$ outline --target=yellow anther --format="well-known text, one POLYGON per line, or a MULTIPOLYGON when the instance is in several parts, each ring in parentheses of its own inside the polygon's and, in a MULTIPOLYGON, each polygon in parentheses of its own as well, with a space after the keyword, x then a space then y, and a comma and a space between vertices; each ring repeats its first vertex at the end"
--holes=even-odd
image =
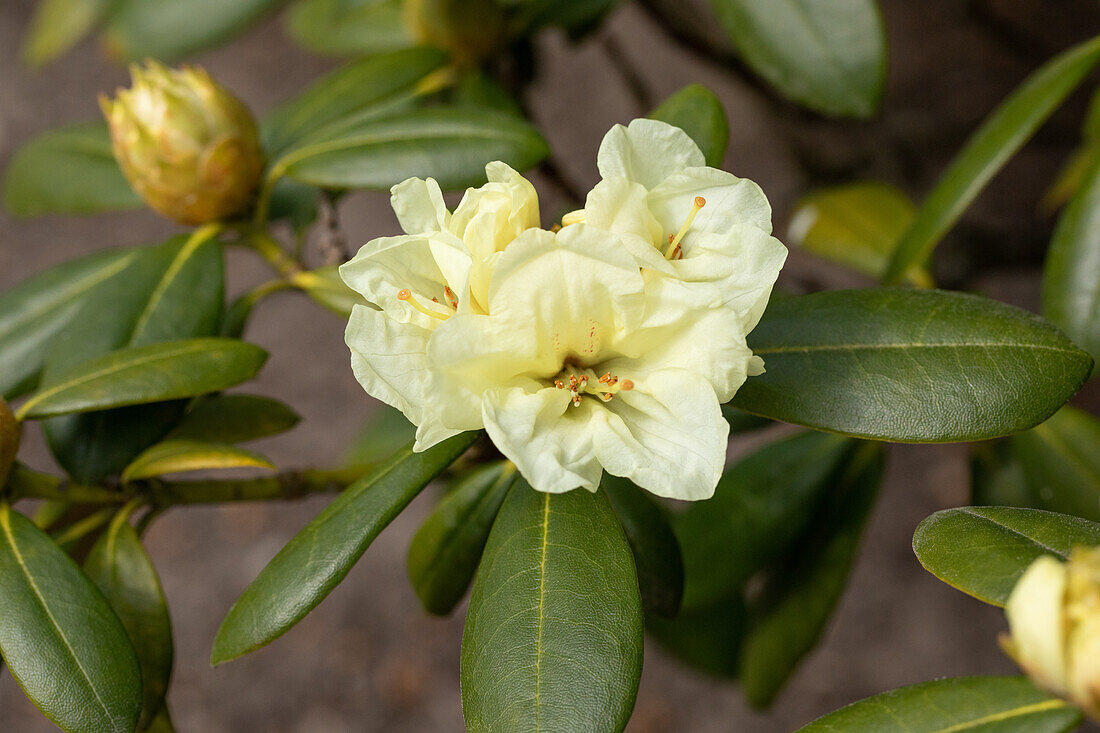
POLYGON ((403 289, 398 292, 397 299, 408 302, 413 308, 427 316, 443 320, 447 320, 451 314, 442 314, 428 309, 416 301, 409 289, 403 289))
POLYGON ((680 230, 670 241, 668 248, 665 253, 665 257, 670 260, 675 258, 681 241, 689 229, 700 209, 704 207, 706 203, 705 197, 697 196, 694 200, 693 206, 680 230))

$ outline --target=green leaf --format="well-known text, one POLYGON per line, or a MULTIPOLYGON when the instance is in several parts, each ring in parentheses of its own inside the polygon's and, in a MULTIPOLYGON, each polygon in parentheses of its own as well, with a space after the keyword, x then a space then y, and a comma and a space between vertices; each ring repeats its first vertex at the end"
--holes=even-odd
POLYGON ((1100 522, 1100 453, 1096 450, 1100 443, 1100 420, 1086 412, 1066 405, 1049 419, 1032 430, 1018 434, 1009 439, 1012 453, 1021 466, 1036 507, 1100 522))
POLYGON ((682 609, 676 617, 671 619, 650 615, 646 616, 646 630, 669 652, 687 664, 710 675, 722 678, 735 678, 738 674, 741 649, 744 635, 747 628, 747 614, 744 602, 739 592, 734 592, 731 596, 701 605, 682 609))
POLYGON ((252 378, 266 360, 267 353, 258 346, 226 338, 201 338, 158 343, 146 346, 125 348, 88 361, 63 374, 24 403, 18 413, 21 418, 40 418, 79 412, 87 412, 123 406, 185 398, 222 390, 252 378))
POLYGON ((1020 576, 1032 561, 1042 555, 1050 555, 1065 560, 1075 545, 1100 545, 1100 524, 1079 518, 1040 510, 1010 507, 967 507, 940 511, 929 516, 918 525, 913 538, 914 551, 924 568, 946 583, 987 603, 1003 606, 1020 576))
POLYGON ((1092 370, 1092 359, 1047 322, 1025 311, 977 296, 953 292, 888 289, 867 289, 816 293, 774 301, 748 340, 749 346, 765 360, 767 373, 749 379, 731 402, 736 407, 766 417, 855 436, 902 442, 942 442, 982 440, 1025 430, 1045 420, 1077 391, 1092 370))
POLYGON ((673 521, 684 559, 686 581, 683 603, 685 609, 708 605, 737 593, 748 580, 766 565, 781 556, 812 523, 822 500, 843 460, 853 449, 855 441, 822 433, 802 433, 770 444, 741 460, 723 475, 711 499, 693 503, 673 521))
POLYGON ((601 485, 610 500, 623 529, 634 558, 643 606, 646 612, 670 618, 676 616, 680 609, 684 586, 684 569, 681 551, 676 537, 662 508, 641 489, 628 480, 605 473, 601 485))
POLYGON ((829 501, 821 510, 812 529, 777 567, 771 569, 759 600, 750 604, 750 626, 744 641, 740 672, 741 685, 750 704, 757 708, 769 707, 803 657, 815 646, 844 590, 863 530, 875 501, 883 470, 883 450, 881 445, 864 443, 847 462, 832 491, 829 501))
POLYGON ((1096 358, 1100 358, 1100 279, 1097 275, 1100 271, 1100 155, 1084 177, 1084 184, 1074 197, 1059 219, 1046 259, 1043 276, 1042 304, 1044 315, 1060 327, 1080 346, 1096 358))
POLYGON ((722 406, 722 413, 727 422, 730 426, 730 435, 756 430, 775 423, 769 419, 748 413, 733 407, 729 403, 722 406))
POLYGON ((100 592, 67 555, 27 518, 0 502, 0 588, 0 651, 10 672, 34 704, 66 733, 130 733, 137 723, 141 701, 141 677, 137 659, 123 627, 100 592))
POLYGON ((99 588, 122 623, 137 654, 141 673, 143 694, 142 725, 149 724, 163 707, 173 663, 173 641, 168 608, 157 573, 135 530, 128 522, 129 511, 121 511, 115 516, 108 529, 94 545, 85 563, 85 572, 99 588))
POLYGON ((169 711, 167 706, 162 706, 160 711, 145 729, 143 733, 176 733, 169 711))
POLYGON ((1100 59, 1100 36, 1063 52, 1028 77, 985 121, 956 156, 935 187, 922 204, 913 222, 897 246, 883 279, 886 284, 897 284, 914 265, 927 261, 934 248, 991 179, 1081 82, 1100 59))
POLYGON ((859 701, 827 715, 800 729, 797 733, 832 733, 836 731, 847 733, 953 733, 964 731, 975 733, 1070 733, 1083 721, 1081 713, 1064 701, 1039 691, 1024 677, 970 677, 942 679, 901 688, 859 701))
POLYGON ((212 654, 212 664, 220 664, 261 648, 284 634, 322 601, 345 576, 375 538, 408 504, 424 486, 454 462, 480 435, 472 431, 451 438, 424 452, 413 453, 411 443, 385 463, 349 487, 285 546, 246 589, 229 612, 218 631, 212 654))
POLYGON ((112 13, 105 32, 105 44, 111 57, 125 61, 133 61, 151 57, 169 63, 218 45, 232 39, 282 4, 286 0, 185 0, 120 0, 118 6, 112 13))
POLYGON ((643 615, 630 548, 606 495, 579 490, 558 494, 539 493, 520 482, 509 492, 492 531, 475 580, 462 642, 461 683, 464 717, 469 731, 520 733, 543 730, 575 730, 580 720, 587 731, 621 731, 631 715, 642 667, 643 615))
MULTIPOLYGON (((219 327, 224 297, 224 265, 221 245, 209 238, 209 232, 200 230, 190 237, 174 237, 159 245, 140 249, 128 267, 100 283, 86 297, 79 311, 53 340, 43 374, 41 388, 49 388, 61 373, 71 370, 91 358, 103 356, 119 348, 145 345, 163 341, 214 335, 219 327)), ((65 470, 83 483, 93 483, 122 470, 138 453, 162 437, 182 414, 184 403, 163 403, 49 420, 44 427, 51 451, 65 470)))
POLYGON ((1067 203, 1079 190, 1084 185, 1086 178, 1100 159, 1100 91, 1094 90, 1082 128, 1082 139, 1079 148, 1072 152, 1059 174, 1046 191, 1040 203, 1040 210, 1044 213, 1053 213, 1067 203))
POLYGON ((338 266, 332 265, 295 275, 295 285, 303 290, 310 298, 323 307, 343 318, 348 318, 355 305, 369 305, 363 297, 344 283, 339 274, 338 266))
POLYGON ((7 403, 0 397, 0 490, 6 487, 9 475, 14 464, 21 440, 22 425, 16 420, 7 403))
POLYGON ((437 615, 448 615, 463 597, 474 575, 492 525, 508 491, 520 478, 514 466, 507 463, 496 463, 482 468, 466 476, 441 501, 418 530, 410 545, 407 560, 408 570, 413 587, 426 610, 437 615))
POLYGON ((521 106, 511 94, 498 82, 478 69, 466 73, 461 76, 455 86, 453 100, 456 105, 487 108, 511 114, 517 117, 523 117, 523 111, 521 106))
MULTIPOLYGON (((816 255, 879 279, 886 269, 890 257, 900 239, 911 223, 915 213, 915 206, 904 193, 889 184, 866 181, 819 190, 803 198, 798 204, 789 224, 789 241, 816 255)), ((924 267, 914 267, 907 275, 908 281, 920 287, 932 287, 931 277, 924 267)))
POLYGON ((5 173, 4 206, 13 216, 30 217, 46 214, 84 214, 141 208, 143 203, 127 182, 115 161, 106 124, 102 122, 90 122, 60 128, 43 133, 26 144, 15 153, 5 173))
POLYGON ((366 421, 360 433, 349 447, 342 460, 343 466, 363 466, 378 463, 390 457, 415 437, 416 427, 409 422, 399 410, 378 402, 376 413, 366 421))
POLYGON ((376 108, 386 108, 401 101, 414 98, 422 88, 434 86, 430 77, 445 65, 447 57, 442 51, 422 47, 406 49, 355 61, 319 79, 304 91, 266 116, 263 125, 265 149, 273 159, 327 127, 376 108))
POLYGON ((535 165, 549 154, 549 149, 542 137, 530 124, 509 114, 481 109, 437 107, 412 111, 370 120, 347 130, 343 134, 295 148, 273 166, 273 175, 285 175, 305 183, 330 188, 357 188, 387 190, 393 185, 413 176, 436 178, 443 189, 456 189, 484 182, 484 165, 491 160, 502 160, 518 170, 525 170, 535 165))
POLYGON ((288 32, 293 39, 305 48, 321 54, 345 56, 370 55, 401 49, 412 44, 402 16, 402 0, 299 0, 289 9, 286 19, 288 32))
POLYGON ((1020 464, 1012 452, 1007 440, 973 444, 970 448, 971 491, 971 501, 972 505, 1032 507, 1038 505, 1038 500, 1035 496, 1020 464))
POLYGON ((44 65, 65 53, 78 43, 100 22, 111 7, 115 0, 43 0, 36 6, 23 42, 22 54, 24 62, 33 67, 44 65))
POLYGON ((274 470, 275 466, 265 457, 257 453, 228 444, 182 439, 167 439, 146 449, 125 468, 121 476, 123 483, 169 474, 206 470, 241 468, 262 468, 274 470))
POLYGON ((879 106, 885 77, 887 60, 885 31, 876 3, 872 0, 711 0, 711 4, 723 27, 748 65, 786 97, 804 106, 829 115, 848 117, 870 117, 879 106))
POLYGON ((245 394, 223 394, 197 401, 166 437, 173 439, 181 439, 233 444, 259 439, 284 432, 294 427, 300 420, 299 415, 282 402, 270 398, 245 394))
POLYGON ((669 97, 648 115, 651 119, 656 119, 681 128, 693 139, 703 152, 708 166, 720 167, 728 146, 729 128, 727 117, 721 102, 713 92, 701 84, 690 84, 669 97))
POLYGON ((117 249, 91 254, 47 270, 24 281, 0 297, 0 394, 9 399, 33 389, 54 339, 79 310, 89 295, 98 285, 124 269, 139 255, 139 250, 117 249))

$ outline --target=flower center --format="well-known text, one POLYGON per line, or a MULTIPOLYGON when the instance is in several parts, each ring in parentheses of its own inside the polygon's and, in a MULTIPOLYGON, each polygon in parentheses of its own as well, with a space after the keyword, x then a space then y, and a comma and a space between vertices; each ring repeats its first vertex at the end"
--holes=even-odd
POLYGON ((448 286, 444 286, 444 297, 447 301, 446 306, 436 297, 431 298, 431 302, 436 305, 449 308, 449 312, 440 312, 434 309, 421 304, 413 295, 410 289, 406 288, 399 291, 397 295, 398 299, 406 302, 415 309, 427 316, 441 320, 448 320, 458 308, 458 300, 454 293, 448 286))
POLYGON ((669 260, 677 259, 682 256, 681 241, 688 231, 698 213, 706 204, 705 198, 701 196, 696 196, 693 203, 693 206, 678 233, 669 235, 669 244, 664 257, 669 260))
POLYGON ((609 402, 619 391, 629 391, 635 388, 634 382, 628 379, 621 379, 607 371, 597 379, 593 371, 580 369, 567 365, 553 382, 554 386, 559 389, 568 389, 572 397, 572 403, 573 407, 580 407, 583 395, 590 395, 598 397, 602 402, 609 402))

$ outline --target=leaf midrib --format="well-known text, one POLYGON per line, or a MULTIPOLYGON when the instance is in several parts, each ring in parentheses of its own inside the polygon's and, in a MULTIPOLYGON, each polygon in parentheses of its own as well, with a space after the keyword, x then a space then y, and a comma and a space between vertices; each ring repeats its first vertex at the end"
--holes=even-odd
POLYGON ((1067 703, 1059 699, 1051 699, 1031 704, 992 714, 937 730, 935 733, 958 733, 962 731, 970 730, 986 724, 1009 720, 1013 718, 1028 716, 1034 713, 1068 707, 1067 703))

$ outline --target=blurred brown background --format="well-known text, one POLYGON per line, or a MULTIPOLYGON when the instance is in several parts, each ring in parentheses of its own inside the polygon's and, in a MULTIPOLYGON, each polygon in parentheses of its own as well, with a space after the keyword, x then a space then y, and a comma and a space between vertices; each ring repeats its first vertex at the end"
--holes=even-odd
MULTIPOLYGON (((1100 31, 1100 8, 1094 0, 882 0, 892 62, 883 112, 869 123, 817 120, 761 92, 758 86, 670 39, 651 13, 625 2, 600 32, 576 47, 552 33, 539 40, 541 72, 529 99, 571 182, 586 190, 595 180, 595 150, 610 124, 629 120, 686 83, 702 82, 720 94, 733 130, 725 168, 760 182, 773 204, 781 238, 793 203, 811 186, 861 177, 885 178, 920 196, 982 117, 1032 69, 1059 50, 1100 31), (624 57, 639 77, 631 85, 612 60, 624 57)), ((428 491, 385 532, 331 597, 287 636, 263 651, 215 670, 206 662, 215 630, 233 600, 278 549, 325 504, 324 498, 295 503, 176 510, 156 523, 147 537, 173 612, 178 655, 170 702, 180 733, 297 733, 462 731, 457 674, 462 612, 444 621, 425 615, 405 579, 405 545, 432 501, 428 491)), ((631 731, 791 731, 824 712, 885 689, 943 676, 1014 672, 994 643, 1003 622, 1000 613, 949 588, 922 571, 909 546, 918 521, 935 509, 967 503, 968 480, 963 446, 896 447, 882 496, 849 588, 825 637, 769 713, 750 712, 734 685, 708 680, 676 664, 651 643, 631 731)), ((257 446, 284 467, 334 462, 372 408, 348 369, 342 322, 294 294, 265 301, 247 335, 273 353, 261 377, 247 389, 285 399, 305 418, 297 430, 257 446)), ((1036 213, 1036 202, 1077 140, 1087 92, 1078 93, 991 185, 939 252, 943 281, 1034 308, 1039 264, 1053 221, 1036 213)), ((32 8, 32 0, 3 0, 0 18, 0 165, 27 139, 49 127, 97 116, 95 96, 127 81, 90 42, 44 71, 32 72, 18 65, 19 38, 32 8)), ((173 229, 150 213, 78 218, 54 217, 25 222, 0 217, 0 292, 41 269, 98 248, 158 240, 173 229)), ((274 17, 240 40, 197 60, 262 113, 334 64, 295 48, 274 17)), ((354 246, 396 228, 385 194, 356 194, 341 206, 341 221, 354 246)), ((29 733, 51 730, 6 674, 0 676, 0 732, 29 733)), ((783 278, 795 287, 837 287, 862 282, 796 252, 783 278)), ((246 254, 233 252, 229 264, 234 292, 263 281, 266 270, 246 254)), ((547 220, 566 205, 549 181, 536 176, 547 220)), ((51 464, 40 438, 31 430, 24 459, 41 469, 51 464)), ((705 3, 657 0, 689 18, 705 11, 705 3)))

